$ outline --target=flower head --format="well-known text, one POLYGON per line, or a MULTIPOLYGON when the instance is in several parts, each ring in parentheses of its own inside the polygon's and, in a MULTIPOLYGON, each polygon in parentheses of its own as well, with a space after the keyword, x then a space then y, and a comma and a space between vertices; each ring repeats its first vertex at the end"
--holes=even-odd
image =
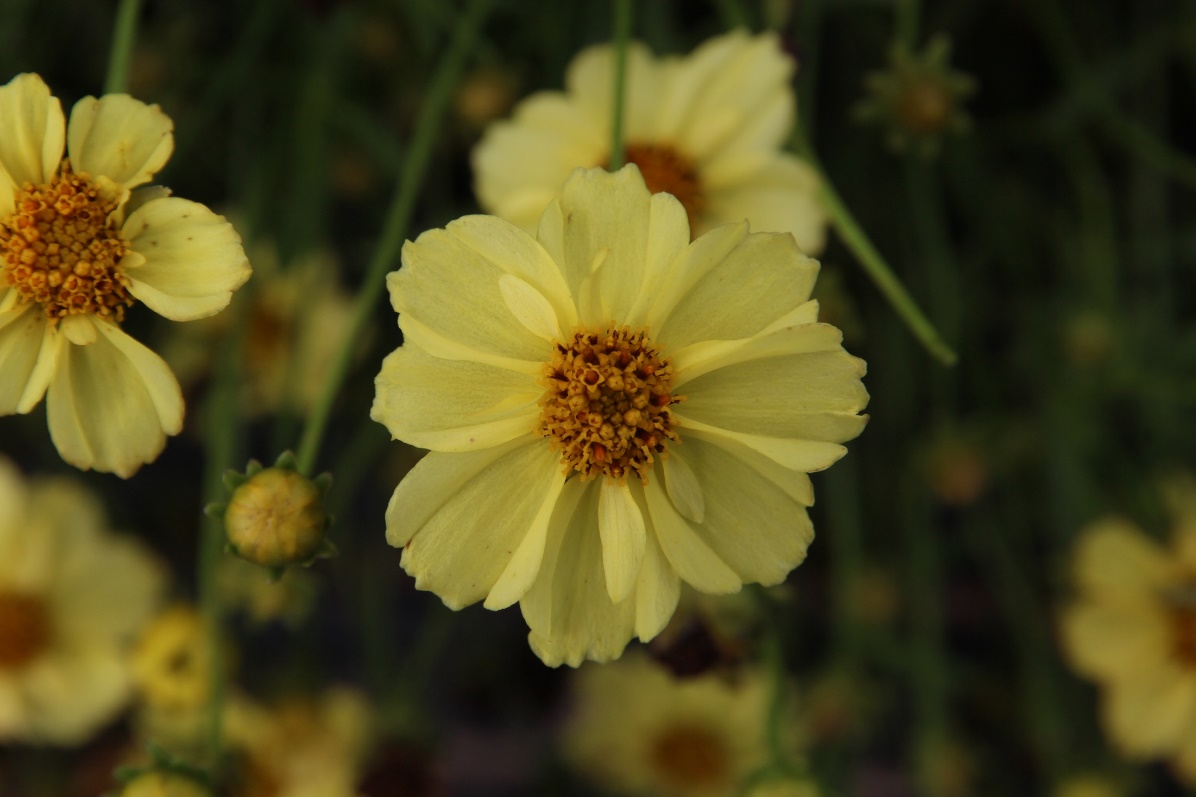
POLYGON ((622 661, 601 667, 586 666, 576 673, 575 708, 563 731, 565 753, 572 764, 618 794, 660 797, 717 797, 737 795, 745 778, 769 760, 764 731, 772 695, 767 679, 760 673, 748 671, 732 682, 712 674, 685 680, 674 679, 666 671, 639 657, 629 657, 622 661))
POLYGON ((139 544, 106 531, 101 507, 94 497, 70 481, 49 481, 26 484, 8 463, 0 459, 0 740, 78 745, 119 711, 129 697, 130 675, 125 656, 131 639, 153 610, 163 583, 161 569, 139 544))
POLYGON ((1100 521, 1085 531, 1076 549, 1073 561, 1077 598, 1062 614, 1063 647, 1074 669, 1102 685, 1102 719, 1106 732, 1123 754, 1134 759, 1169 758, 1182 778, 1196 785, 1196 528, 1195 515, 1180 516, 1170 552, 1121 519, 1100 521))
POLYGON ((420 589, 433 590, 453 609, 482 600, 493 610, 520 601, 534 651, 549 664, 616 658, 633 635, 647 641, 663 628, 677 603, 681 580, 707 593, 734 593, 744 582, 778 583, 803 560, 813 534, 806 510, 814 498, 807 473, 833 464, 865 424, 864 363, 842 351, 838 329, 816 322, 817 304, 808 300, 818 264, 802 255, 789 234, 749 234, 746 223, 721 227, 691 243, 685 210, 672 195, 650 193, 634 164, 617 172, 578 170, 546 211, 536 240, 499 218, 466 217, 404 246, 402 267, 388 281, 406 343, 383 362, 372 413, 397 438, 432 450, 397 487, 387 512, 387 540, 403 549, 402 564, 420 589))
POLYGON ((188 321, 219 312, 249 275, 249 267, 233 227, 202 205, 170 196, 163 190, 141 189, 165 164, 173 149, 172 122, 158 109, 121 94, 79 100, 66 124, 61 107, 39 76, 23 73, 0 89, 0 312, 0 414, 28 413, 46 396, 50 434, 63 458, 77 467, 113 472, 126 478, 161 452, 167 436, 181 431, 184 402, 177 382, 163 360, 121 330, 127 308, 139 302, 171 320, 188 321))
MULTIPOLYGON (((817 199, 819 178, 806 162, 781 151, 795 120, 795 100, 790 81, 795 68, 774 34, 751 36, 740 30, 707 41, 687 57, 656 58, 640 44, 629 47, 625 107, 626 161, 637 164, 650 191, 671 193, 684 205, 695 237, 720 224, 748 221, 758 231, 792 232, 803 252, 817 254, 824 245, 826 217, 817 199)), ((604 45, 584 50, 568 67, 565 92, 539 92, 519 104, 511 121, 493 125, 474 151, 475 187, 481 207, 533 233, 541 214, 575 168, 609 165, 614 48, 604 45)))

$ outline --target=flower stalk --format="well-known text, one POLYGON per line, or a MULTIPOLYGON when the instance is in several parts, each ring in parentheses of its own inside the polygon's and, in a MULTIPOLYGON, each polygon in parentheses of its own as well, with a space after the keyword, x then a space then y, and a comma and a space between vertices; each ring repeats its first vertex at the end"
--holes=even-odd
POLYGON ((631 0, 616 0, 614 4, 614 45, 615 51, 611 154, 609 160, 609 170, 615 171, 624 165, 625 158, 624 135, 623 131, 625 114, 627 59, 632 22, 631 0))
POLYGON ((138 23, 142 0, 121 0, 117 11, 107 73, 104 86, 104 94, 126 93, 132 55, 136 39, 138 23))

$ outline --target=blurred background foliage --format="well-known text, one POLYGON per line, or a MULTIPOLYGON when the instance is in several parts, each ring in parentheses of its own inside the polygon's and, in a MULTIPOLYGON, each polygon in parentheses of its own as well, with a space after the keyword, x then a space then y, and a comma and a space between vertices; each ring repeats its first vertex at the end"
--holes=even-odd
MULTIPOLYGON (((808 762, 828 795, 1046 795, 1071 774, 1096 771, 1119 794, 1185 794, 1164 766, 1120 763, 1100 731, 1095 689, 1066 669, 1057 641, 1055 608, 1069 596, 1067 559, 1083 524, 1112 512, 1161 535, 1166 526, 1158 479, 1196 464, 1196 283, 1196 3, 1179 1, 1087 2, 1076 0, 803 0, 762 2, 654 0, 635 7, 635 35, 660 53, 682 53, 730 27, 776 28, 798 61, 799 117, 828 175, 870 237, 960 357, 947 369, 922 350, 832 233, 817 291, 826 319, 846 330, 846 348, 868 361, 871 423, 843 461, 816 479, 815 545, 772 610, 809 727, 808 762), (932 146, 893 151, 887 128, 856 119, 869 75, 885 68, 901 38, 918 51, 940 33, 951 39, 950 66, 976 84, 963 106, 971 125, 932 146)), ((161 106, 175 121, 177 151, 158 181, 235 219, 249 250, 273 247, 283 271, 312 253, 330 254, 346 291, 356 290, 371 254, 434 68, 459 17, 458 3, 435 0, 145 0, 130 93, 161 106)), ((387 495, 420 453, 395 442, 368 415, 378 363, 401 341, 391 307, 380 301, 318 460, 335 478, 330 501, 340 558, 312 567, 312 613, 303 623, 255 625, 233 615, 236 683, 265 696, 337 682, 361 684, 379 709, 381 738, 363 794, 597 794, 562 763, 554 747, 571 670, 548 670, 530 653, 518 612, 448 611, 430 594, 416 592, 382 533, 387 495)), ((468 153, 486 124, 532 90, 561 88, 564 68, 580 48, 611 38, 608 3, 496 2, 436 141, 406 236, 476 211, 468 153)), ((192 600, 205 474, 295 447, 302 418, 294 408, 244 420, 228 462, 209 462, 204 449, 209 379, 188 388, 187 430, 133 480, 81 473, 102 496, 116 526, 144 537, 173 567, 176 597, 192 600)), ((6 0, 0 6, 0 77, 38 71, 66 104, 102 89, 115 8, 111 0, 6 0)), ((0 747, 4 794, 92 796, 129 731, 121 723, 82 750, 0 747)), ((2 420, 2 449, 31 475, 69 471, 49 444, 41 410, 2 420)), ((141 339, 160 340, 167 330, 136 307, 127 322, 141 339)), ((745 656, 759 657, 758 639, 748 638, 745 656)))

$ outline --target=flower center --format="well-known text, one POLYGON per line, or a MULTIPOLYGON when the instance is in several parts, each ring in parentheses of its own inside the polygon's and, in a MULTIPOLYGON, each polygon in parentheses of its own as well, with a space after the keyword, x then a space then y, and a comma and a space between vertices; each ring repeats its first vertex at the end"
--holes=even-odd
POLYGON ((628 143, 625 148, 625 162, 634 163, 639 168, 647 188, 654 194, 663 192, 671 194, 681 202, 687 213, 692 237, 696 228, 696 220, 704 209, 706 202, 697 168, 693 161, 669 145, 661 145, 628 143))
POLYGON ((542 409, 538 429, 561 453, 565 472, 578 471, 584 481, 603 474, 621 481, 633 470, 645 484, 656 455, 664 453, 666 440, 677 440, 668 406, 683 399, 670 394, 672 375, 670 365, 642 331, 634 332, 627 326, 594 332, 579 328, 564 342, 555 342, 551 361, 545 364, 541 383, 547 388, 540 402, 542 409))
POLYGON ((937 133, 945 127, 952 114, 953 99, 948 88, 934 80, 923 78, 910 81, 901 89, 896 101, 896 115, 903 127, 917 134, 930 134, 937 133))
POLYGON ((128 279, 118 270, 118 264, 130 249, 117 230, 109 226, 109 215, 118 207, 115 200, 105 199, 86 173, 71 173, 69 163, 64 162, 61 172, 40 187, 27 182, 15 195, 16 212, 0 221, 0 265, 8 284, 16 290, 22 302, 36 302, 41 305, 47 318, 55 321, 70 315, 90 314, 123 322, 125 307, 134 304, 128 290, 128 279))
POLYGON ((1179 662, 1188 667, 1196 668, 1196 580, 1183 585, 1172 594, 1168 596, 1170 604, 1170 616, 1172 628, 1172 654, 1179 662))
POLYGON ((42 599, 33 595, 17 592, 0 591, 0 672, 5 671, 19 670, 37 658, 49 646, 51 638, 51 624, 48 611, 42 599))
POLYGON ((692 789, 711 786, 728 780, 730 766, 729 753, 722 739, 707 729, 683 725, 668 728, 653 740, 649 753, 652 765, 660 777, 676 787, 692 789))

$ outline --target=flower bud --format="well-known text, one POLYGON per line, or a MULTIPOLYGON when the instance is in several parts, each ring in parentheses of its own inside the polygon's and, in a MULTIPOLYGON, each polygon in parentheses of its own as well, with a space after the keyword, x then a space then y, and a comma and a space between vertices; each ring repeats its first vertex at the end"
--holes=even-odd
POLYGON ((277 466, 257 471, 235 489, 224 514, 224 522, 229 543, 236 554, 247 560, 268 568, 279 568, 292 564, 305 564, 320 556, 326 545, 325 532, 330 521, 323 505, 323 491, 317 483, 294 470, 277 466))

